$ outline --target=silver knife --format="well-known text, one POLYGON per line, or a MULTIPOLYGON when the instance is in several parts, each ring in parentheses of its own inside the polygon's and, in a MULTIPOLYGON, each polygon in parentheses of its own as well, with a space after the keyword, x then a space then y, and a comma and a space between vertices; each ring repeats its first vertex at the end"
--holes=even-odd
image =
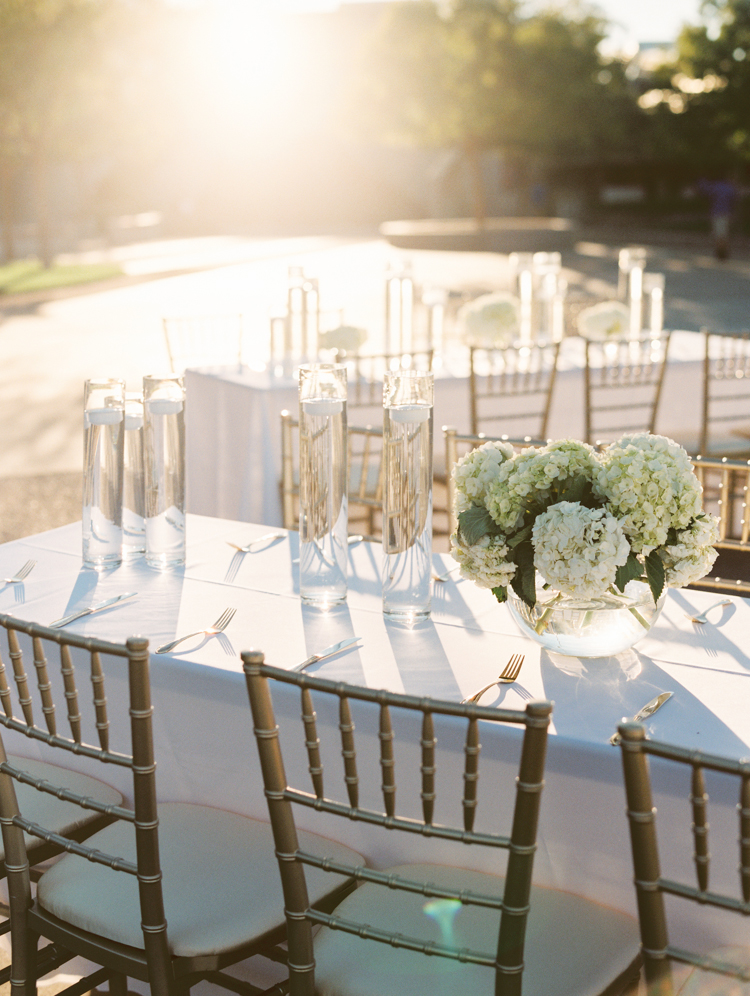
POLYGON ((296 672, 301 672, 314 663, 332 656, 349 647, 357 643, 361 637, 355 636, 355 637, 346 639, 328 647, 320 653, 311 655, 308 659, 291 669, 296 672))
MULTIPOLYGON (((641 721, 652 715, 672 696, 673 692, 663 692, 649 702, 636 714, 632 717, 630 721, 641 721)), ((611 737, 609 742, 613 745, 618 745, 621 739, 618 731, 611 737)))
POLYGON ((84 616, 95 613, 111 606, 117 603, 136 596, 138 592, 132 592, 119 595, 75 612, 53 622, 49 624, 49 628, 60 628, 84 616))

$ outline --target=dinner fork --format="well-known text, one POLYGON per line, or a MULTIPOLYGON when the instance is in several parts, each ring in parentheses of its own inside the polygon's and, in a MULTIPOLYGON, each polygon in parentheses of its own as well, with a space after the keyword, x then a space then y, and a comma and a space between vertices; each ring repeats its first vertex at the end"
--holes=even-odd
POLYGON ((283 538, 287 534, 284 532, 272 532, 258 537, 247 544, 243 546, 234 543, 230 541, 225 542, 237 551, 244 554, 252 552, 255 547, 261 543, 283 538))
POLYGON ((432 577, 432 580, 439 582, 445 582, 449 580, 451 575, 454 571, 458 570, 460 565, 455 565, 443 574, 439 574, 433 570, 431 577, 432 577))
POLYGON ((718 607, 731 604, 731 599, 724 599, 713 604, 702 612, 694 616, 688 616, 693 623, 699 624, 703 624, 707 622, 707 614, 714 609, 718 607))
POLYGON ((514 654, 509 660, 506 666, 497 679, 479 690, 471 696, 461 700, 461 704, 471 703, 476 704, 481 698, 483 694, 491 688, 502 683, 513 683, 517 678, 525 659, 524 654, 514 654))
POLYGON ((9 578, 0 579, 4 584, 21 583, 30 573, 36 564, 36 560, 28 560, 16 574, 9 578))
POLYGON ((227 608, 211 627, 188 634, 177 639, 156 649, 155 653, 160 654, 167 653, 173 649, 182 642, 192 637, 205 634, 210 636, 221 633, 224 631, 236 613, 236 608, 227 608))

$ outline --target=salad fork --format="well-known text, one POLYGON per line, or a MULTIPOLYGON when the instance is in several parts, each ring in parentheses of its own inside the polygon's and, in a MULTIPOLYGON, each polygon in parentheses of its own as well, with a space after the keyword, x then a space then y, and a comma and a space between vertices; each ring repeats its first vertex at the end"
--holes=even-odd
POLYGON ((700 613, 689 617, 692 622, 698 624, 703 624, 707 622, 707 614, 714 609, 718 607, 731 604, 731 599, 723 599, 713 604, 700 613))
POLYGON ((160 654, 167 653, 173 649, 179 644, 192 637, 205 634, 209 636, 218 634, 224 631, 236 613, 236 608, 227 608, 211 627, 194 632, 181 637, 156 649, 155 653, 160 654))
POLYGON ((468 703, 477 704, 484 693, 494 686, 504 683, 513 683, 517 678, 525 659, 523 654, 512 655, 504 669, 495 681, 491 682, 472 695, 462 700, 460 704, 466 704, 468 703))
POLYGON ((16 574, 9 578, 0 579, 5 584, 21 583, 30 573, 36 564, 36 560, 28 560, 16 574))

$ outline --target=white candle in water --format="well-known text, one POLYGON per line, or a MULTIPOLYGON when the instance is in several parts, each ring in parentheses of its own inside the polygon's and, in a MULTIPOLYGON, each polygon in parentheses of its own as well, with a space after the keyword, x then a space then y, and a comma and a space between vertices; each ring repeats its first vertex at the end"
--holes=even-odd
POLYGON ((120 423, 123 419, 124 415, 123 410, 114 408, 106 407, 108 408, 87 409, 85 412, 85 418, 88 425, 112 425, 120 423))

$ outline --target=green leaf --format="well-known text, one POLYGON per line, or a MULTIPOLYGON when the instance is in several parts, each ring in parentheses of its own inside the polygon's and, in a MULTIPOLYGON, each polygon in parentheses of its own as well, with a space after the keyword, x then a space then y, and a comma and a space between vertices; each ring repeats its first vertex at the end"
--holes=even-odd
POLYGON ((493 594, 499 603, 504 603, 507 599, 507 588, 505 587, 499 586, 492 589, 491 590, 493 594))
POLYGON ((473 505, 458 515, 458 529, 461 536, 469 546, 477 544, 486 534, 496 531, 496 526, 485 506, 473 505))
POLYGON ((507 539, 507 544, 509 549, 513 549, 520 544, 528 541, 531 539, 533 528, 533 524, 524 527, 512 536, 507 539))
POLYGON ((589 483, 587 479, 583 474, 562 481, 558 494, 558 501, 581 502, 586 492, 586 488, 589 483))
POLYGON ((661 595, 664 588, 665 580, 665 573, 663 563, 656 549, 645 558, 646 575, 655 603, 661 595))
POLYGON ((536 576, 534 564, 534 552, 531 542, 521 544, 514 550, 512 559, 517 568, 511 583, 515 592, 525 603, 531 607, 535 606, 536 598, 535 584, 536 576))
POLYGON ((631 551, 625 564, 617 568, 615 582, 616 587, 622 592, 629 581, 643 577, 643 566, 638 560, 635 554, 631 551))

